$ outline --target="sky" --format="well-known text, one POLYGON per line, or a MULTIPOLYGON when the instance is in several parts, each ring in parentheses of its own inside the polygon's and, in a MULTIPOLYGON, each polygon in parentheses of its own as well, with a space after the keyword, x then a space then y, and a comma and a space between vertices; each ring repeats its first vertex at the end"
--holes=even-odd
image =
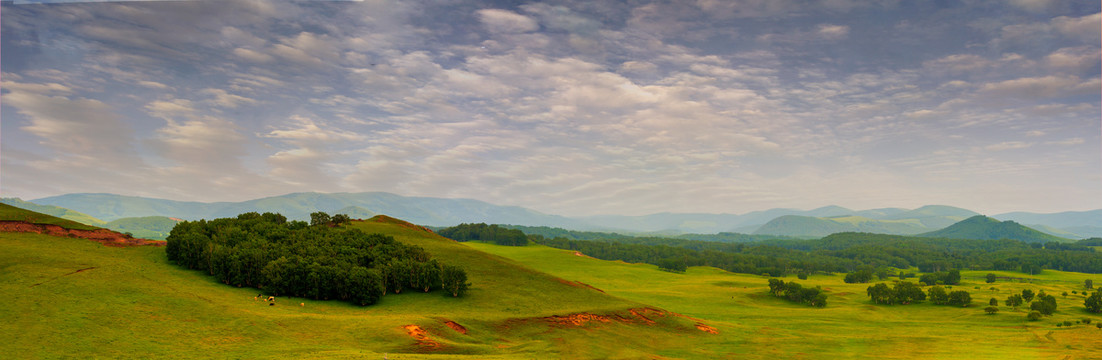
POLYGON ((789 0, 605 1, 369 1, 292 1, 2 2, 0 71, 0 196, 32 199, 69 193, 101 192, 189 201, 240 201, 295 192, 389 192, 401 195, 474 199, 562 215, 638 215, 662 212, 742 213, 773 208, 811 209, 832 204, 857 209, 945 204, 990 214, 1014 211, 1051 212, 1102 209, 1102 83, 1100 77, 1102 19, 1098 0, 916 1, 789 0))

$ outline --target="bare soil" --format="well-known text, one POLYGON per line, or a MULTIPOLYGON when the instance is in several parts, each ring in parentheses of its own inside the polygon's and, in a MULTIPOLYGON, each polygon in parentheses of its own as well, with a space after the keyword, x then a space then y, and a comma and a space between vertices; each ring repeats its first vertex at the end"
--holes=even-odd
POLYGON ((0 232, 19 232, 45 234, 55 236, 72 237, 81 238, 98 242, 106 246, 119 247, 142 246, 164 246, 167 242, 146 239, 134 238, 131 236, 105 229, 89 230, 67 229, 56 225, 42 224, 35 224, 22 221, 0 221, 0 232))

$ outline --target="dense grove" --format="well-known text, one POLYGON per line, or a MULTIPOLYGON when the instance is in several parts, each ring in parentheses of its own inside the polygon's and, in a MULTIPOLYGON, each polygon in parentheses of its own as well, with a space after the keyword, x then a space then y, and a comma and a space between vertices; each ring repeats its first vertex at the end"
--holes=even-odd
POLYGON ((525 246, 528 242, 527 236, 521 231, 496 225, 488 225, 484 223, 476 224, 461 224, 457 226, 445 228, 437 230, 437 234, 447 238, 462 242, 469 241, 482 241, 491 242, 499 245, 514 246, 525 246))
POLYGON ((540 235, 528 235, 531 241, 551 247, 579 251, 600 259, 650 263, 669 270, 682 269, 686 266, 711 266, 738 273, 781 275, 820 272, 828 273, 851 272, 861 268, 873 269, 879 274, 890 268, 904 268, 916 267, 923 272, 944 272, 951 269, 994 270, 1008 270, 1034 274, 1046 269, 1092 273, 1102 273, 1102 255, 1081 243, 1069 244, 1058 243, 1030 244, 1013 240, 973 240, 928 238, 862 233, 839 233, 815 240, 774 239, 751 243, 714 242, 680 239, 618 237, 595 240, 572 240, 560 237, 549 239, 540 235))
MULTIPOLYGON (((179 222, 167 238, 166 251, 168 259, 183 267, 207 272, 225 284, 260 288, 269 294, 304 297, 316 299, 338 299, 362 305, 371 305, 388 293, 399 293, 407 288, 425 292, 442 288, 455 297, 467 290, 466 273, 459 267, 441 264, 419 247, 398 242, 391 237, 378 234, 366 234, 359 230, 335 227, 328 216, 316 217, 313 225, 300 221, 287 221, 283 215, 268 213, 260 214, 252 212, 233 218, 179 222)), ((334 216, 339 222, 344 217, 334 216)))

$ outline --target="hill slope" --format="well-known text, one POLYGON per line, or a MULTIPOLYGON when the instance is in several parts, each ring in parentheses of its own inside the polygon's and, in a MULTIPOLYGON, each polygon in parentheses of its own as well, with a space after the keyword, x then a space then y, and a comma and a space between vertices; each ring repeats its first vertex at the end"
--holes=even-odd
POLYGON ((136 237, 151 239, 162 240, 166 239, 174 226, 179 222, 175 219, 163 216, 149 216, 145 217, 124 218, 111 221, 103 226, 112 230, 131 234, 136 237))
POLYGON ((579 283, 537 271, 512 260, 481 252, 401 221, 383 217, 351 224, 355 228, 394 236, 397 240, 422 246, 442 262, 466 267, 472 287, 467 295, 457 299, 440 293, 407 292, 385 296, 379 304, 362 308, 342 302, 280 297, 274 306, 253 299, 258 290, 224 285, 204 274, 167 263, 163 248, 110 248, 78 239, 37 234, 3 234, 0 238, 0 267, 0 293, 9 294, 8 305, 0 308, 0 333, 7 334, 1 350, 28 358, 384 358, 444 358, 451 359, 536 358, 654 358, 674 347, 690 352, 695 339, 711 335, 694 327, 695 322, 642 304, 612 296, 579 283))
POLYGON ((1047 234, 1027 227, 1012 221, 1001 222, 995 219, 981 215, 976 215, 943 229, 917 235, 924 237, 932 237, 958 239, 976 239, 983 240, 1010 239, 1033 243, 1054 242, 1068 242, 1072 240, 1047 234))
POLYGON ((41 205, 15 198, 1 198, 0 203, 52 216, 77 222, 83 224, 93 226, 105 226, 105 221, 96 218, 87 214, 61 207, 49 205, 41 205))

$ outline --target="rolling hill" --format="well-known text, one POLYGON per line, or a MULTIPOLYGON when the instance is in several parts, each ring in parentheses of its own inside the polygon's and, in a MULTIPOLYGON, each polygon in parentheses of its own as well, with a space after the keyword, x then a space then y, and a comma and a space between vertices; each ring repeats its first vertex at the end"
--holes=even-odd
POLYGON ((0 198, 0 203, 24 209, 73 221, 83 224, 93 226, 105 226, 105 221, 96 218, 87 214, 61 207, 49 205, 42 205, 30 202, 24 201, 18 198, 0 198))
POLYGON ((1001 221, 981 215, 977 215, 940 230, 920 234, 916 236, 958 239, 971 239, 986 240, 1009 239, 1032 243, 1055 242, 1068 242, 1072 240, 1047 234, 1011 221, 1001 221))
POLYGON ((159 240, 164 240, 169 234, 174 226, 179 222, 175 219, 163 216, 149 216, 145 217, 140 217, 124 218, 111 221, 105 224, 104 227, 118 232, 129 233, 136 237, 159 240))

